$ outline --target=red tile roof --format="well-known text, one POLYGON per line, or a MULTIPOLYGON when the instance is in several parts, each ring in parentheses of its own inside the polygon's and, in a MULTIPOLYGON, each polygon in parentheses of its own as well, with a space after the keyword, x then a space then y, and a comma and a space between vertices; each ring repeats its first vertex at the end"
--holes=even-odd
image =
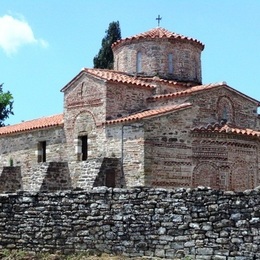
POLYGON ((29 131, 46 128, 58 126, 62 126, 63 124, 63 114, 58 114, 60 115, 55 115, 47 117, 43 117, 41 118, 28 121, 13 125, 2 127, 0 127, 0 136, 3 135, 13 134, 22 132, 29 131))
POLYGON ((188 108, 188 107, 192 107, 190 103, 183 103, 183 104, 167 106, 151 110, 146 110, 148 111, 141 112, 125 117, 112 120, 109 120, 105 122, 106 125, 120 123, 132 121, 135 121, 143 119, 161 115, 169 113, 175 111, 188 108))
POLYGON ((195 92, 208 90, 209 89, 215 88, 223 86, 227 85, 226 84, 225 82, 220 82, 222 83, 215 83, 203 85, 199 85, 191 87, 186 90, 176 92, 167 94, 157 95, 147 98, 149 99, 147 100, 154 101, 152 100, 165 99, 180 96, 187 95, 195 92))
POLYGON ((140 87, 155 88, 156 86, 150 82, 146 82, 146 81, 141 79, 138 77, 136 77, 130 76, 125 73, 111 70, 103 69, 94 69, 84 68, 83 71, 88 73, 92 75, 110 82, 115 82, 119 83, 130 84, 135 85, 140 87))
POLYGON ((159 84, 161 83, 165 85, 179 87, 177 86, 185 87, 189 88, 195 85, 196 85, 196 83, 190 82, 185 82, 170 80, 164 79, 157 77, 150 77, 144 78, 146 77, 141 77, 142 80, 146 82, 149 82, 154 84, 159 83, 159 84))
POLYGON ((210 124, 205 127, 197 127, 192 129, 193 132, 202 132, 200 133, 207 132, 225 133, 230 134, 246 135, 249 136, 260 137, 260 131, 253 130, 253 129, 244 128, 240 128, 229 126, 228 124, 224 124, 226 125, 215 123, 217 124, 210 124))
POLYGON ((140 34, 134 35, 136 36, 129 37, 119 40, 114 43, 113 42, 112 48, 116 48, 125 44, 127 44, 137 40, 144 39, 154 39, 158 38, 163 39, 176 39, 189 41, 193 42, 197 44, 201 47, 202 51, 204 49, 204 45, 199 41, 193 38, 188 37, 178 34, 171 32, 163 28, 159 27, 155 28, 154 28, 146 32, 140 34))
POLYGON ((60 90, 63 91, 70 86, 72 82, 78 78, 83 73, 87 73, 93 76, 106 81, 116 83, 131 84, 140 87, 150 88, 151 89, 156 88, 157 84, 160 83, 171 86, 190 87, 194 85, 194 83, 190 83, 174 81, 170 80, 162 79, 158 77, 150 77, 132 76, 127 74, 123 72, 115 71, 113 70, 101 69, 83 68, 81 72, 75 77, 65 86, 60 90))
POLYGON ((172 93, 159 95, 155 95, 146 99, 149 101, 153 101, 161 99, 175 98, 176 97, 183 96, 198 92, 202 91, 206 91, 215 88, 224 87, 229 89, 230 91, 234 92, 239 95, 243 96, 248 99, 249 99, 254 102, 257 103, 258 107, 260 104, 260 102, 228 86, 226 82, 220 82, 218 83, 213 83, 201 85, 199 85, 188 88, 185 90, 172 93))

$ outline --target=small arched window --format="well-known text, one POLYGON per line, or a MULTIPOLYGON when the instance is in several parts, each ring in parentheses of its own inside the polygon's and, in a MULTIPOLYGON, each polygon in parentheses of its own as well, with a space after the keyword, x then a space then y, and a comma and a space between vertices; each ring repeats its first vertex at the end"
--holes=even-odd
POLYGON ((227 105, 224 105, 222 113, 222 119, 228 121, 229 117, 228 119, 228 110, 226 106, 227 105))
POLYGON ((142 54, 139 50, 137 53, 136 67, 136 71, 137 73, 141 73, 142 69, 141 62, 142 64, 142 54))
POLYGON ((217 106, 218 118, 219 121, 223 120, 230 123, 233 123, 234 119, 234 113, 233 104, 231 100, 227 97, 223 96, 219 98, 217 106))
POLYGON ((168 55, 168 72, 169 74, 173 74, 173 54, 171 53, 169 54, 168 55))

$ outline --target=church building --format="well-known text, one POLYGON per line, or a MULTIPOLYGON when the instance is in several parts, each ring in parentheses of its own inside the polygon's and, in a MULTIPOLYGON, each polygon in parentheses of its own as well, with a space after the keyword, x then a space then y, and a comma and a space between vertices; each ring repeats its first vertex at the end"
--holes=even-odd
POLYGON ((139 186, 169 188, 206 186, 214 189, 243 191, 260 185, 259 165, 260 161, 260 127, 257 111, 260 102, 228 86, 225 82, 202 84, 201 53, 205 46, 198 40, 171 32, 161 27, 157 27, 148 31, 134 36, 119 40, 112 45, 114 56, 114 70, 84 68, 69 82, 61 90, 64 96, 63 113, 0 128, 0 192, 35 191, 54 191, 72 189, 90 189, 95 186, 101 186, 129 188, 139 186))

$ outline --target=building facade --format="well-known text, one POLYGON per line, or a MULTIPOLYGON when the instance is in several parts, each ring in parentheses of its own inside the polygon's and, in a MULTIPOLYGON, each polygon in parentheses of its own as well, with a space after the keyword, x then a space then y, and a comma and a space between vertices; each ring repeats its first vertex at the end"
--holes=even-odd
POLYGON ((112 47, 114 54, 114 70, 96 69, 85 68, 60 90, 64 95, 64 106, 62 114, 33 120, 0 128, 0 161, 1 173, 0 192, 11 192, 19 190, 42 191, 52 191, 66 189, 89 189, 94 186, 127 187, 141 186, 166 188, 208 186, 216 189, 240 191, 253 188, 260 184, 259 163, 259 142, 260 134, 257 110, 260 102, 228 86, 225 82, 210 84, 202 84, 201 53, 205 46, 198 40, 170 32, 161 27, 115 42, 112 47))

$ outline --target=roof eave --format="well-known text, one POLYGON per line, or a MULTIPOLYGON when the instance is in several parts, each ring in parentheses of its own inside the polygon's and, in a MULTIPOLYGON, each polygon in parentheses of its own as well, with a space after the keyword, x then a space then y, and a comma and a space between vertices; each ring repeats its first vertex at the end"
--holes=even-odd
POLYGON ((60 128, 58 127, 62 128, 64 126, 64 122, 62 122, 62 123, 54 125, 45 126, 41 127, 37 127, 29 129, 25 129, 16 131, 12 131, 8 133, 0 133, 0 138, 3 137, 7 136, 11 136, 20 134, 29 133, 41 130, 48 130, 54 128, 60 128))
POLYGON ((127 119, 127 117, 121 119, 110 120, 103 123, 101 124, 104 125, 108 125, 125 124, 127 122, 134 122, 146 120, 150 120, 150 119, 158 117, 167 115, 179 111, 185 110, 192 107, 192 104, 189 103, 184 106, 177 109, 174 109, 167 111, 162 112, 155 115, 149 115, 139 118, 141 117, 136 116, 136 118, 127 119))
POLYGON ((84 67, 76 76, 63 87, 60 91, 60 92, 64 92, 79 78, 80 78, 81 75, 85 73, 86 73, 84 69, 84 67))

